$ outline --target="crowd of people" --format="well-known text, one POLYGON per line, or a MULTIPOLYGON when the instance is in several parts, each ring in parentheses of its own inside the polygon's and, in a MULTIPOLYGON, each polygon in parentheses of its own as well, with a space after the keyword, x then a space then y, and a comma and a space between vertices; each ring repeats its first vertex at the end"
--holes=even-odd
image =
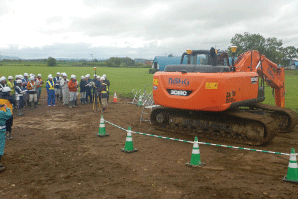
MULTIPOLYGON (((8 76, 8 78, 2 76, 0 79, 0 162, 4 152, 5 143, 6 139, 13 139, 11 135, 11 128, 13 124, 13 109, 17 109, 17 116, 24 116, 24 108, 39 108, 42 89, 42 85, 46 83, 47 99, 47 105, 50 107, 55 105, 58 100, 64 105, 69 106, 70 109, 78 106, 78 98, 80 94, 80 103, 83 105, 95 102, 101 104, 102 110, 104 112, 108 112, 109 90, 110 83, 105 74, 101 76, 102 77, 94 75, 92 80, 89 74, 80 77, 80 81, 79 83, 75 75, 71 75, 69 80, 67 75, 64 71, 63 73, 57 72, 55 78, 50 73, 45 83, 42 79, 41 74, 38 75, 25 73, 22 75, 8 76)), ((0 172, 6 168, 0 163, 0 172)))

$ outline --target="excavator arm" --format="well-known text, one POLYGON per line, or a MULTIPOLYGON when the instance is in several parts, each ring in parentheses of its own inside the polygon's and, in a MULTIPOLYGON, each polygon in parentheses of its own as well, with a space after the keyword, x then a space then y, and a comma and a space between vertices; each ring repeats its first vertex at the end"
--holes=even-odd
POLYGON ((260 77, 265 80, 268 85, 274 89, 275 95, 274 97, 275 99, 276 106, 281 107, 285 107, 285 76, 284 69, 278 66, 263 55, 261 54, 257 51, 248 51, 246 52, 241 54, 236 61, 235 64, 236 71, 241 72, 257 72, 260 77))

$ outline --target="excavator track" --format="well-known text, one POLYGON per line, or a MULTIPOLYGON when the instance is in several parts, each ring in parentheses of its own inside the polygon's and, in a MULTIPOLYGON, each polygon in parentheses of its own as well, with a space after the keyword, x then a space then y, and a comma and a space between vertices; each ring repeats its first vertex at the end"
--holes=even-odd
POLYGON ((256 114, 237 109, 218 113, 215 113, 174 109, 163 107, 152 109, 151 118, 151 122, 152 126, 159 130, 167 131, 175 133, 181 132, 201 137, 204 137, 224 141, 234 142, 242 144, 255 145, 266 145, 275 137, 275 133, 279 131, 278 125, 274 119, 266 115, 256 114))
POLYGON ((262 114, 267 115, 274 119, 278 124, 279 128, 279 132, 283 133, 287 133, 292 131, 292 130, 298 123, 298 117, 297 113, 293 110, 286 108, 274 106, 258 103, 250 106, 251 112, 258 112, 262 114))

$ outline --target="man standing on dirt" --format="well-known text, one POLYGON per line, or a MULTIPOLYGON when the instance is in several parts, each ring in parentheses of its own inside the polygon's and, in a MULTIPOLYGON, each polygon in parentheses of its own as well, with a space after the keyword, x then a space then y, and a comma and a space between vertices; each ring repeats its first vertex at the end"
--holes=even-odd
POLYGON ((60 82, 60 85, 62 89, 63 101, 63 105, 69 105, 69 93, 68 84, 69 80, 67 78, 67 74, 65 73, 63 73, 63 78, 60 82))
POLYGON ((30 78, 30 82, 27 83, 27 87, 29 95, 29 104, 30 108, 35 108, 33 107, 37 108, 37 83, 33 80, 35 80, 34 76, 31 76, 30 78))
MULTIPOLYGON (((28 77, 28 73, 24 73, 24 78, 22 79, 23 85, 24 90, 27 90, 27 85, 29 81, 28 77)), ((27 93, 29 92, 25 93, 23 97, 24 97, 24 103, 26 107, 29 103, 29 93, 27 93)))
POLYGON ((101 95, 100 95, 103 108, 103 112, 105 113, 108 112, 107 105, 108 107, 107 98, 107 86, 104 82, 105 78, 103 77, 101 77, 100 80, 101 83, 100 92, 101 95))
POLYGON ((0 104, 0 138, 0 172, 4 171, 5 169, 5 168, 1 162, 2 156, 4 155, 4 151, 6 136, 6 125, 5 125, 7 120, 9 120, 12 116, 11 109, 5 104, 0 104))
POLYGON ((88 99, 89 97, 89 102, 91 103, 93 102, 91 90, 92 86, 92 80, 90 79, 90 75, 88 74, 84 77, 86 77, 86 80, 88 84, 87 83, 86 92, 86 101, 88 105, 88 99))
POLYGON ((54 78, 55 88, 55 94, 57 98, 57 102, 58 100, 62 101, 62 96, 60 84, 61 79, 60 76, 60 72, 55 73, 58 75, 54 78))
POLYGON ((55 87, 52 75, 50 74, 48 77, 48 82, 47 80, 46 87, 48 96, 47 103, 48 101, 48 106, 55 106, 55 90, 54 86, 55 87))
POLYGON ((41 74, 38 74, 37 77, 38 82, 39 80, 39 84, 37 88, 38 88, 37 93, 37 103, 40 104, 39 101, 41 95, 43 80, 42 82, 41 74))
POLYGON ((105 77, 104 83, 106 84, 107 90, 107 101, 109 104, 109 93, 110 81, 106 78, 106 74, 103 74, 104 79, 105 77))
POLYGON ((69 108, 77 107, 75 105, 75 103, 77 95, 77 91, 78 85, 76 80, 76 76, 75 75, 71 75, 71 79, 68 83, 68 85, 70 96, 70 100, 69 104, 70 104, 69 108))

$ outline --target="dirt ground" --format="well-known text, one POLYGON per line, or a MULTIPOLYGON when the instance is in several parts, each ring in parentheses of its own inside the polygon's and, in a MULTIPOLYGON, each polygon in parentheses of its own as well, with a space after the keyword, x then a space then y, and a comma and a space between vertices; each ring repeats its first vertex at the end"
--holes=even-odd
MULTIPOLYGON (((40 107, 32 110, 27 109, 23 117, 14 116, 13 140, 7 140, 3 162, 7 168, 5 172, 0 173, 0 198, 121 198, 298 198, 297 192, 298 185, 283 182, 282 178, 286 175, 289 160, 289 156, 277 155, 210 146, 200 145, 201 159, 207 166, 200 168, 195 168, 184 166, 191 159, 192 144, 133 134, 133 143, 138 152, 129 154, 119 151, 125 144, 126 132, 106 123, 106 130, 109 136, 102 138, 97 137, 101 113, 92 111, 92 104, 82 105, 72 110, 58 102, 56 107, 46 107, 46 98, 42 98, 40 107)), ((179 133, 171 134, 153 129, 148 122, 139 123, 142 108, 127 103, 126 99, 119 100, 119 104, 109 104, 109 113, 104 114, 105 119, 124 128, 131 126, 133 131, 161 135, 193 141, 194 137, 179 133)), ((298 149, 298 126, 290 133, 277 135, 270 144, 264 147, 241 146, 245 147, 289 153, 292 147, 298 149)), ((238 144, 219 142, 220 144, 239 146, 238 144)))

